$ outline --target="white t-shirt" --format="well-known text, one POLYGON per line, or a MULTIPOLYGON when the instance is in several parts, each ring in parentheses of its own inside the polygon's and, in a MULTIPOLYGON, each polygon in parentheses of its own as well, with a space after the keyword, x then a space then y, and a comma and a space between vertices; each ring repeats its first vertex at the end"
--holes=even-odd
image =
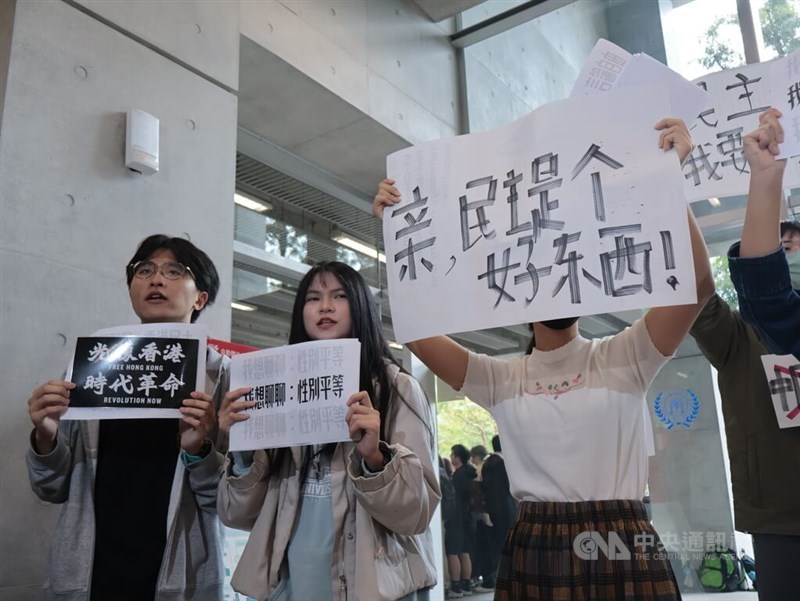
POLYGON ((630 327, 615 336, 591 340, 579 336, 560 348, 549 352, 534 350, 532 355, 505 361, 470 352, 466 379, 461 392, 491 412, 498 425, 512 493, 518 500, 567 502, 620 499, 642 499, 647 482, 648 455, 652 453, 652 428, 645 400, 645 392, 658 371, 668 360, 653 345, 643 319, 639 319, 630 327))

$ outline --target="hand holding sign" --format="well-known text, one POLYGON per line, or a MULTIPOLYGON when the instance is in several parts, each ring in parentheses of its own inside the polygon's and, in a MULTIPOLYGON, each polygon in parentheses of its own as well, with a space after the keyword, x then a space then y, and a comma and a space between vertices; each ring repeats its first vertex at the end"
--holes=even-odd
POLYGON ((245 409, 251 408, 256 405, 256 400, 249 400, 239 401, 238 399, 251 392, 252 387, 242 387, 230 391, 226 394, 222 402, 219 415, 219 428, 228 435, 233 424, 250 418, 250 413, 244 412, 245 409))
POLYGON ((191 455, 198 455, 206 439, 213 430, 216 424, 216 418, 213 400, 209 394, 199 391, 193 391, 188 398, 183 400, 183 405, 179 410, 181 414, 180 431, 181 448, 191 455))
POLYGON ((786 167, 786 161, 779 161, 775 159, 779 153, 779 145, 784 139, 784 132, 779 120, 782 115, 777 109, 771 108, 762 113, 759 117, 759 127, 745 136, 743 141, 744 153, 753 173, 762 172, 774 169, 781 171, 786 167))
POLYGON ((351 439, 356 443, 356 450, 366 463, 367 468, 371 471, 380 471, 383 466, 383 455, 379 449, 380 435, 380 412, 373 408, 369 395, 366 391, 360 391, 350 396, 347 402, 349 408, 345 418, 351 439))
POLYGON ((379 185, 378 192, 374 198, 373 205, 373 214, 380 219, 383 217, 384 208, 393 206, 398 203, 401 199, 399 190, 394 186, 395 180, 387 178, 381 181, 379 185))
POLYGON ((37 451, 41 454, 49 454, 55 446, 60 416, 68 408, 70 391, 76 386, 72 382, 60 380, 51 380, 32 391, 32 395, 28 400, 28 408, 30 417, 35 429, 35 439, 37 451))
POLYGON ((689 155, 693 148, 693 144, 691 136, 687 127, 683 120, 675 118, 664 118, 655 125, 655 129, 661 131, 659 139, 659 147, 666 151, 675 148, 678 154, 681 165, 689 155))

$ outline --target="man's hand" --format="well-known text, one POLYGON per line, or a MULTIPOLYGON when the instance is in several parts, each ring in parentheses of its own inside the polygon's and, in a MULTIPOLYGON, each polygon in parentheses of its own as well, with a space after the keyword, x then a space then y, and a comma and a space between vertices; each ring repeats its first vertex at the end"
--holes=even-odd
POLYGON ((183 406, 179 409, 182 415, 180 425, 180 432, 181 448, 191 455, 198 455, 206 439, 216 426, 216 418, 214 405, 212 397, 205 392, 193 391, 191 396, 183 401, 183 406))
POLYGON ((351 439, 356 443, 356 450, 364 460, 368 469, 375 472, 380 471, 383 467, 383 455, 379 448, 380 424, 380 412, 373 408, 369 395, 366 391, 361 391, 351 395, 347 402, 348 411, 345 417, 351 439))
POLYGON ((51 380, 34 390, 28 401, 28 407, 29 415, 35 429, 35 440, 37 453, 48 455, 55 446, 60 417, 68 409, 70 390, 74 389, 76 385, 72 382, 60 380, 51 380))

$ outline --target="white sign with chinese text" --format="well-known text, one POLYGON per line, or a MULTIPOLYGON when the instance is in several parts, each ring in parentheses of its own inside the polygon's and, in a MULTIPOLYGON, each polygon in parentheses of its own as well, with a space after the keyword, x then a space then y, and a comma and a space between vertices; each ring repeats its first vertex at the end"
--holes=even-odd
MULTIPOLYGON (((94 363, 98 370, 80 378, 75 390, 85 394, 89 392, 99 395, 98 406, 76 406, 68 408, 60 419, 70 420, 169 418, 181 416, 179 409, 159 407, 155 401, 158 392, 173 397, 176 390, 181 390, 185 398, 187 392, 205 389, 207 326, 198 324, 168 323, 115 326, 99 330, 86 338, 130 339, 132 344, 108 348, 100 341, 96 342, 85 357, 73 356, 66 373, 66 380, 73 380, 73 370, 78 361, 94 363), (176 339, 196 342, 197 353, 190 371, 180 370, 185 349, 178 343, 169 343, 176 339), (133 341, 147 340, 147 344, 139 348, 133 341), (193 374, 191 381, 184 381, 186 372, 193 374), (132 347, 136 351, 132 356, 132 347)), ((76 350, 83 348, 79 337, 76 350)))
MULTIPOLYGON (((781 122, 784 132, 784 141, 780 146, 780 158, 794 157, 800 154, 800 49, 787 56, 771 62, 770 78, 772 82, 771 105, 781 111, 782 115, 781 122)), ((793 161, 795 168, 798 161, 793 161)))
POLYGON ((762 355, 762 360, 778 423, 780 428, 790 428, 800 426, 800 360, 792 355, 762 355))
MULTIPOLYGON (((750 170, 743 153, 743 137, 758 127, 760 114, 772 105, 775 100, 772 90, 784 88, 782 83, 771 79, 779 70, 776 64, 785 64, 786 59, 778 59, 767 63, 760 63, 713 73, 696 79, 695 83, 708 91, 712 98, 714 105, 701 112, 691 131, 695 148, 683 166, 688 201, 704 200, 708 198, 748 194, 750 170)), ((799 158, 789 159, 784 176, 784 188, 800 186, 799 158)), ((781 120, 788 142, 783 146, 788 150, 796 144, 790 125, 792 117, 785 112, 781 120)))
POLYGON ((348 398, 359 390, 360 343, 357 339, 337 339, 302 343, 238 355, 231 358, 231 388, 252 387, 251 392, 243 399, 256 401, 247 420, 233 425, 231 429, 229 449, 233 451, 249 450, 329 443, 350 440, 349 433, 345 418, 348 398))
POLYGON ((643 53, 632 55, 620 47, 606 40, 601 38, 590 53, 577 79, 570 96, 602 93, 621 88, 659 85, 663 85, 667 88, 672 109, 671 114, 666 116, 681 118, 690 127, 698 117, 696 116, 712 102, 706 92, 663 64, 643 53))
POLYGON ((592 96, 579 96, 543 106, 513 123, 494 130, 426 143, 389 155, 386 172, 401 192, 402 202, 384 211, 383 227, 394 332, 401 343, 429 336, 542 320, 656 306, 694 303, 696 295, 685 202, 677 153, 660 150, 654 124, 671 111, 664 89, 636 88, 592 96))

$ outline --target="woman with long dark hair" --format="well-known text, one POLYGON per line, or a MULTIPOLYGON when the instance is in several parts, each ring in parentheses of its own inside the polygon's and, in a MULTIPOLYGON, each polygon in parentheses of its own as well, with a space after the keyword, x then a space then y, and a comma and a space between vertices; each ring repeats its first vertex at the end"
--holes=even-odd
MULTIPOLYGON (((436 578, 429 524, 441 496, 434 461, 434 440, 429 407, 419 383, 405 371, 392 356, 382 330, 379 312, 365 281, 354 269, 340 262, 323 262, 312 268, 301 281, 293 308, 290 343, 357 337, 361 344, 360 391, 348 398, 346 419, 353 442, 232 453, 219 489, 218 510, 223 524, 252 533, 232 578, 233 589, 259 600, 412 600, 425 599, 436 578)), ((220 428, 228 433, 232 424, 249 418, 245 410, 255 402, 238 400, 250 390, 242 387, 226 395, 219 417, 220 428)))

